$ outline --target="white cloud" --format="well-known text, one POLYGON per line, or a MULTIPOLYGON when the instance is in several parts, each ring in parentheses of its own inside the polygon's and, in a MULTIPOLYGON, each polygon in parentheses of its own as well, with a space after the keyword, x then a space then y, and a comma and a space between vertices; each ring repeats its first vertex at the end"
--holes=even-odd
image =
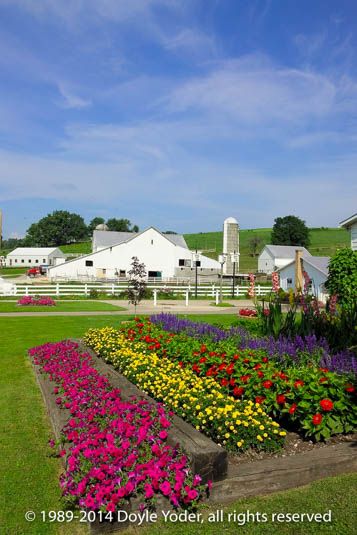
POLYGON ((76 95, 70 90, 62 83, 58 83, 58 89, 63 99, 63 100, 60 104, 62 107, 70 109, 80 109, 89 107, 92 103, 90 100, 82 98, 76 95))

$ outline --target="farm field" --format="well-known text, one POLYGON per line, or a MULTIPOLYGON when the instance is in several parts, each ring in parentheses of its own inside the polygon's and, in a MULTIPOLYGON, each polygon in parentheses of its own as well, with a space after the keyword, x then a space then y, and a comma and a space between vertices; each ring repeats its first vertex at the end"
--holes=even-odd
POLYGON ((15 303, 17 302, 8 302, 4 301, 0 302, 0 313, 15 312, 21 313, 24 312, 48 312, 49 314, 52 312, 70 312, 114 311, 118 311, 125 310, 125 308, 118 306, 112 304, 94 301, 86 301, 82 300, 80 301, 56 301, 56 306, 20 306, 15 303))
MULTIPOLYGON (((36 318, 28 317, 0 318, 0 420, 0 440, 3 452, 0 458, 0 471, 3 476, 0 481, 1 511, 0 532, 11 535, 26 533, 39 535, 44 534, 79 535, 87 533, 85 526, 73 523, 67 524, 52 524, 36 521, 30 524, 24 520, 24 513, 29 510, 36 512, 63 509, 58 483, 61 466, 58 459, 50 456, 47 441, 51 433, 50 424, 45 412, 42 398, 26 353, 29 348, 46 342, 81 336, 91 327, 118 326, 119 322, 129 319, 129 316, 115 317, 111 316, 83 317, 60 317, 54 322, 52 317, 36 318)), ((231 511, 244 512, 248 511, 271 513, 280 511, 299 512, 325 512, 332 509, 332 525, 316 524, 279 524, 279 533, 292 535, 298 533, 320 534, 332 532, 342 534, 353 533, 354 523, 352 512, 357 499, 357 475, 346 475, 317 482, 302 488, 264 497, 244 499, 225 508, 225 515, 231 511)), ((120 531, 124 534, 141 533, 145 535, 155 535, 159 533, 182 534, 217 533, 217 524, 205 524, 204 529, 198 524, 159 524, 145 528, 120 531)), ((277 527, 272 523, 252 523, 239 527, 239 532, 245 534, 275 534, 277 527)), ((199 319, 214 323, 230 324, 237 316, 194 316, 195 320, 199 319)), ((238 524, 225 522, 218 526, 220 531, 233 535, 237 534, 238 524)), ((204 516, 212 509, 206 506, 202 509, 204 516)), ((221 507, 214 505, 213 510, 221 507)))
MULTIPOLYGON (((345 229, 332 228, 310 229, 311 246, 308 249, 312 255, 321 256, 331 256, 335 253, 337 249, 348 246, 350 242, 349 234, 345 229)), ((270 243, 271 228, 262 229, 240 230, 240 272, 254 271, 257 269, 258 257, 251 257, 249 249, 249 241, 255 237, 261 239, 261 243, 258 248, 258 254, 265 245, 270 243)), ((188 234, 184 235, 187 244, 190 249, 197 249, 203 251, 208 257, 215 258, 222 252, 223 232, 210 232, 208 233, 188 234)))

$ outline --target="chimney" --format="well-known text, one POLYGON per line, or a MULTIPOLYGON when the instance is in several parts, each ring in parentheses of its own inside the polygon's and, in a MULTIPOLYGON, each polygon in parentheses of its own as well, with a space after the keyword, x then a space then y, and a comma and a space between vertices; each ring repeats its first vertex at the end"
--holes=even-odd
POLYGON ((297 295, 302 292, 303 287, 303 283, 302 256, 302 251, 300 250, 296 250, 295 253, 295 295, 297 295))

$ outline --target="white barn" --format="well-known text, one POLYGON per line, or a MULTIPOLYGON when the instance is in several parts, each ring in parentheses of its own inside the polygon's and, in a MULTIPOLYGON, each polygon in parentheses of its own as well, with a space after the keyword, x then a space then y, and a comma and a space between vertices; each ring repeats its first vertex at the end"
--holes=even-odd
MULTIPOLYGON (((174 236, 163 234, 153 227, 151 227, 139 233, 128 233, 128 239, 102 248, 103 242, 97 239, 93 247, 97 250, 89 254, 64 263, 48 270, 50 279, 63 278, 76 280, 105 279, 115 279, 128 277, 128 272, 131 268, 132 257, 137 256, 139 261, 145 264, 148 278, 166 279, 176 277, 192 277, 195 272, 195 263, 194 254, 188 248, 176 243, 174 236)), ((220 263, 200 254, 196 267, 199 275, 214 275, 218 273, 220 268, 220 263)), ((111 231, 97 231, 109 235, 111 231)))
POLYGON ((34 247, 20 247, 9 253, 6 258, 6 267, 35 267, 41 265, 53 266, 65 261, 66 255, 58 248, 54 247, 50 248, 34 247))
POLYGON ((355 251, 357 250, 357 214, 353 215, 347 219, 339 223, 339 226, 346 229, 346 230, 350 230, 351 234, 351 249, 355 251))
MULTIPOLYGON (((320 257, 302 254, 301 260, 302 264, 302 268, 308 275, 311 280, 309 291, 309 293, 316 296, 318 300, 325 302, 328 295, 325 285, 328 275, 328 264, 330 260, 330 257, 320 257)), ((295 257, 293 261, 279 269, 278 271, 280 278, 280 286, 284 291, 295 290, 295 272, 296 267, 295 264, 296 260, 295 257)))
POLYGON ((307 257, 312 255, 303 247, 299 246, 266 245, 265 245, 258 259, 258 272, 269 274, 291 263, 294 259, 296 250, 301 251, 303 255, 307 257))

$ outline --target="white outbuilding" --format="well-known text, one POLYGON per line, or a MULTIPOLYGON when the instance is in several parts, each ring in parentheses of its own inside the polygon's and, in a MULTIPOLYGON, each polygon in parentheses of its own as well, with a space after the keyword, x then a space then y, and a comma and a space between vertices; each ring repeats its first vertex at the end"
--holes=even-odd
POLYGON ((65 261, 66 256, 59 248, 51 247, 53 248, 31 247, 20 247, 9 253, 6 258, 6 266, 11 267, 35 267, 41 265, 53 266, 65 261))
POLYGON ((298 259, 294 258, 293 261, 278 270, 280 278, 280 286, 284 291, 295 290, 296 260, 301 261, 301 270, 306 272, 310 280, 308 291, 310 294, 316 296, 319 301, 325 302, 328 295, 328 293, 325 287, 325 283, 328 277, 328 265, 331 257, 320 257, 302 253, 298 259))
POLYGON ((355 251, 357 250, 357 214, 353 215, 347 219, 339 223, 339 226, 344 228, 348 230, 350 230, 351 236, 351 249, 355 251))
POLYGON ((96 231, 93 240, 93 252, 49 269, 49 278, 54 279, 64 278, 73 280, 116 279, 128 277, 128 272, 131 268, 132 259, 135 255, 140 262, 145 264, 148 278, 152 279, 189 278, 193 278, 197 266, 198 276, 216 275, 219 271, 221 264, 199 253, 194 253, 188 249, 186 243, 173 234, 164 234, 153 227, 151 227, 139 233, 117 233, 109 231, 96 231), (119 237, 113 235, 127 234, 124 238, 119 236, 122 241, 116 242, 119 237))
POLYGON ((295 259, 296 250, 301 251, 301 254, 305 257, 311 256, 307 249, 301 246, 266 245, 265 245, 258 259, 258 272, 270 274, 287 265, 291 263, 295 259))

